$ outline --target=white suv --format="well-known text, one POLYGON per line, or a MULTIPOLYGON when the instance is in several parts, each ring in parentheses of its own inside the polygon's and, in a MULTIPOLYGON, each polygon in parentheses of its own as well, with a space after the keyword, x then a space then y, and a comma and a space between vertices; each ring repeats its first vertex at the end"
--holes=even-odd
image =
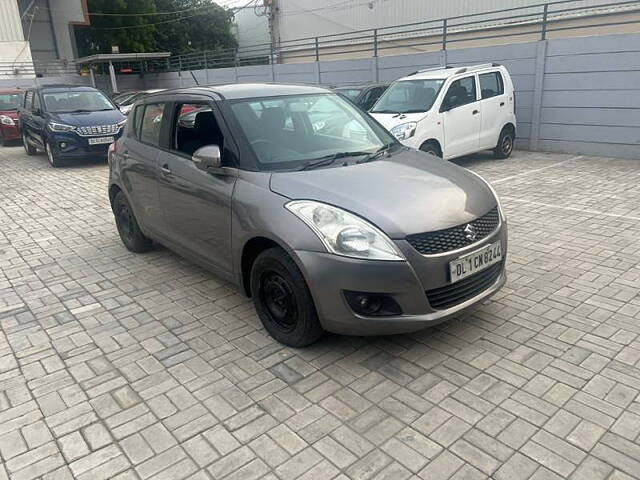
POLYGON ((450 159, 483 150, 492 149, 498 158, 506 158, 512 153, 516 132, 515 97, 512 80, 506 68, 496 63, 467 67, 452 67, 422 70, 394 82, 370 110, 371 115, 405 145, 431 153, 446 159, 450 159))

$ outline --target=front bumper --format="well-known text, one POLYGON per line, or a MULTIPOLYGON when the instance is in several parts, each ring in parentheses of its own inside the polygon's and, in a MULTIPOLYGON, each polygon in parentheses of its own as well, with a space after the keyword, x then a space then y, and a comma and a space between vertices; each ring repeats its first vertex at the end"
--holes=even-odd
MULTIPOLYGON (((48 139, 58 157, 62 159, 106 159, 108 150, 110 144, 106 144, 89 145, 89 139, 94 137, 81 136, 73 132, 59 132, 51 133, 50 131, 48 139)), ((118 139, 122 132, 122 128, 116 135, 96 135, 95 137, 114 137, 114 141, 118 139)))
POLYGON ((19 125, 8 125, 0 124, 0 128, 2 137, 5 141, 12 141, 21 139, 21 133, 19 125))
POLYGON ((439 323, 457 315, 499 291, 506 281, 507 228, 503 223, 497 230, 482 240, 465 248, 442 254, 425 256, 420 254, 404 240, 395 241, 405 255, 408 261, 394 262, 359 260, 320 252, 295 251, 314 300, 321 324, 326 331, 350 335, 370 335, 395 334, 413 332, 439 323), (445 309, 432 308, 428 300, 426 291, 450 285, 448 274, 450 261, 498 241, 502 243, 503 259, 499 273, 492 283, 472 297, 445 309), (367 317, 356 314, 346 302, 344 291, 366 292, 387 295, 393 298, 402 309, 402 315, 390 317, 367 317))

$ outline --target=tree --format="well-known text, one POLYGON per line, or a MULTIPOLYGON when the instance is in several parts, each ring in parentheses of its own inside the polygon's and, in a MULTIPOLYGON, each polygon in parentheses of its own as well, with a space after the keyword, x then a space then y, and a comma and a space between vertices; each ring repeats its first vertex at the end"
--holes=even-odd
POLYGON ((186 11, 180 14, 185 20, 162 25, 158 30, 157 39, 160 50, 169 51, 174 54, 182 54, 197 51, 217 51, 236 48, 237 42, 231 30, 233 17, 232 11, 222 8, 210 0, 155 0, 157 9, 161 12, 170 11, 186 11))
POLYGON ((179 12, 171 15, 109 16, 91 15, 91 25, 75 27, 78 55, 83 56, 100 53, 111 53, 111 46, 117 45, 121 53, 136 53, 154 51, 167 51, 173 54, 181 54, 198 51, 219 51, 233 48, 238 44, 231 30, 233 15, 232 11, 220 7, 211 0, 87 0, 89 13, 132 14, 179 12))
MULTIPOLYGON (((155 16, 102 16, 92 15, 90 19, 91 25, 75 27, 76 42, 79 56, 83 56, 101 53, 111 53, 111 46, 118 46, 121 52, 144 52, 155 51, 158 45, 157 38, 157 27, 153 25, 155 16), (133 28, 119 28, 121 27, 135 27, 133 28)), ((155 0, 88 0, 87 4, 89 13, 132 14, 157 12, 155 0)))

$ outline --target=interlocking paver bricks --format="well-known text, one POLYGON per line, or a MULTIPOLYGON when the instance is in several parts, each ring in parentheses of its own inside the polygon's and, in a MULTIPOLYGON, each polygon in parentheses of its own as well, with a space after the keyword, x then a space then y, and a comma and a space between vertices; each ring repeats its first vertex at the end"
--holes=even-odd
POLYGON ((51 170, 43 156, 27 157, 18 146, 0 151, 0 479, 173 479, 212 480, 374 479, 627 480, 640 477, 640 169, 638 161, 519 152, 507 160, 495 160, 484 154, 455 161, 494 182, 509 218, 508 281, 502 292, 458 318, 415 334, 376 338, 353 338, 328 335, 312 348, 291 349, 275 343, 262 328, 250 301, 223 281, 161 247, 142 256, 128 253, 119 242, 105 191, 107 165, 90 162, 51 170))

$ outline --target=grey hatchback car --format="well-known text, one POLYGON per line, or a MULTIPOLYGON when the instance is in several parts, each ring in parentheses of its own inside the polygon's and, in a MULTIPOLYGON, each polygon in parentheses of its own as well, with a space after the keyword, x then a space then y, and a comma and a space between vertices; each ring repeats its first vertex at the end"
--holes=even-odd
POLYGON ((320 87, 261 84, 240 85, 187 88, 151 94, 135 105, 122 137, 111 146, 109 158, 110 170, 109 195, 118 231, 125 246, 134 253, 146 251, 157 241, 235 284, 253 298, 259 318, 270 335, 285 345, 300 347, 316 341, 324 331, 361 336, 413 332, 451 317, 496 293, 506 281, 507 223, 495 190, 478 175, 425 153, 404 147, 372 118, 339 95, 320 87))

